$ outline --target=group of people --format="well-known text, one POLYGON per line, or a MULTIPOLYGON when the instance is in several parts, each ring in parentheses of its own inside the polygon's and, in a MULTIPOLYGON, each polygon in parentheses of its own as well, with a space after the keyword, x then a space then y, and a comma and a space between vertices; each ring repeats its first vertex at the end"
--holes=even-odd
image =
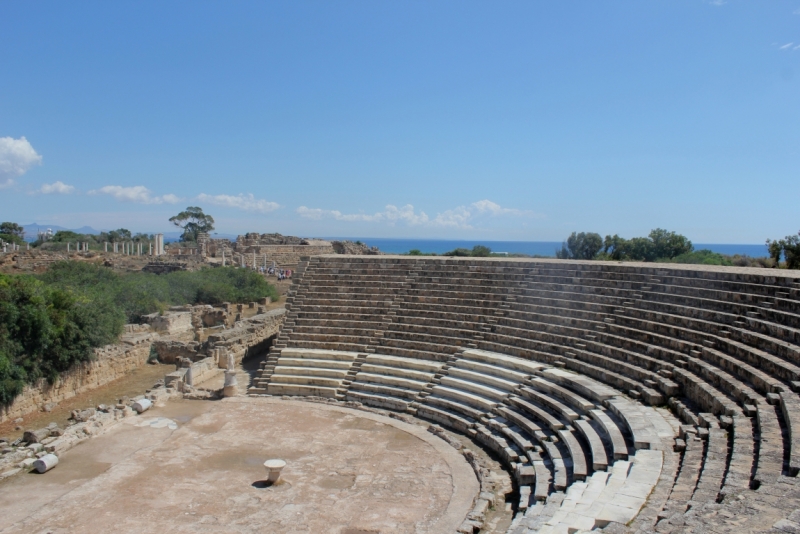
POLYGON ((261 266, 259 269, 261 274, 265 274, 269 276, 277 276, 278 280, 291 279, 292 277, 292 269, 279 269, 275 267, 270 267, 266 268, 261 266))

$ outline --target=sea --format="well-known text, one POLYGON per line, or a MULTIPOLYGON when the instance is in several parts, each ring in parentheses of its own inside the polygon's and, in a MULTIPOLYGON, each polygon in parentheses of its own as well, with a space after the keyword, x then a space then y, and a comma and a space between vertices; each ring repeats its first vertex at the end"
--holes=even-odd
MULTIPOLYGON (((561 248, 562 243, 558 241, 498 241, 476 240, 450 240, 350 237, 328 237, 324 239, 360 241, 370 246, 375 246, 385 253, 404 254, 414 249, 419 250, 424 253, 432 253, 441 254, 459 248, 471 249, 476 245, 483 245, 488 247, 496 253, 522 254, 555 257, 556 250, 561 248)), ((709 249, 713 252, 729 255, 745 255, 753 257, 763 257, 768 255, 765 244, 702 244, 694 243, 695 250, 709 249)))

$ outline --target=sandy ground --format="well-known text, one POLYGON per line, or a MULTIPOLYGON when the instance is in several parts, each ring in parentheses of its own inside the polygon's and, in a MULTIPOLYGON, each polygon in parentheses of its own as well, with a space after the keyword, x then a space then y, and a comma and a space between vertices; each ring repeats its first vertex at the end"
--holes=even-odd
POLYGON ((221 401, 171 401, 140 416, 126 419, 106 432, 63 454, 59 466, 44 475, 29 474, 0 481, 0 533, 34 532, 58 534, 68 532, 162 533, 203 532, 335 533, 340 534, 453 532, 468 512, 479 487, 471 468, 457 451, 420 427, 374 414, 334 406, 266 398, 235 397, 221 401), (263 462, 271 457, 287 460, 281 484, 266 486, 263 462))
POLYGON ((100 404, 116 404, 117 400, 127 396, 131 398, 144 394, 146 390, 151 389, 159 379, 163 379, 166 374, 174 370, 175 366, 171 364, 147 364, 136 369, 116 380, 92 390, 63 401, 53 408, 51 412, 34 412, 25 416, 22 423, 17 423, 12 420, 0 424, 0 436, 5 437, 12 440, 22 436, 24 429, 34 429, 43 428, 53 421, 62 427, 66 425, 72 410, 95 407, 100 404))

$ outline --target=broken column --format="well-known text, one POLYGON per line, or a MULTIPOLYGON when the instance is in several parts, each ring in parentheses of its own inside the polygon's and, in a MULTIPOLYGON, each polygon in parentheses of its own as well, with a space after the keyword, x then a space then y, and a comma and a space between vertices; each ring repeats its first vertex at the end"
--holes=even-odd
POLYGON ((225 379, 223 391, 223 395, 226 397, 236 396, 238 392, 238 383, 236 375, 235 360, 232 353, 228 352, 227 354, 226 361, 227 367, 225 373, 225 379))
POLYGON ((268 460, 264 463, 264 466, 267 471, 268 476, 267 481, 272 484, 278 483, 282 469, 286 466, 286 462, 282 460, 278 459, 272 459, 268 460))
POLYGON ((33 463, 33 467, 37 472, 41 474, 46 472, 58 465, 59 460, 57 456, 53 454, 46 454, 37 460, 33 463))

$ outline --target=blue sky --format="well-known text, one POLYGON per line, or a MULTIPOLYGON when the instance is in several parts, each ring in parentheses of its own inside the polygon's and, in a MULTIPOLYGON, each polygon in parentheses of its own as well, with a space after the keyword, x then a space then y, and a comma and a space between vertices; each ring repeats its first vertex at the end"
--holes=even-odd
POLYGON ((411 237, 504 240, 560 240, 573 231, 643 235, 656 226, 678 231, 701 243, 755 243, 797 232, 800 189, 800 0, 751 1, 667 0, 638 1, 410 2, 54 2, 0 2, 0 220, 110 229, 122 226, 138 231, 170 231, 169 217, 189 205, 198 205, 216 217, 220 233, 255 231, 311 236, 411 237))

